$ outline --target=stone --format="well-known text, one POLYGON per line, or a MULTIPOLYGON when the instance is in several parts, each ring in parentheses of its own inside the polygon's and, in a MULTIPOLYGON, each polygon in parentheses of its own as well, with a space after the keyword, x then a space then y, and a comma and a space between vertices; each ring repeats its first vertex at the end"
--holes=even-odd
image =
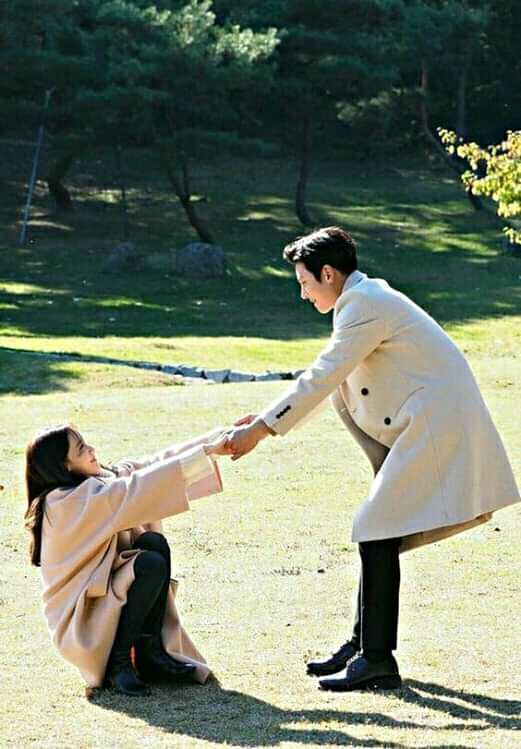
POLYGON ((175 263, 175 271, 180 275, 196 278, 218 277, 224 275, 225 271, 225 255, 224 250, 220 246, 199 242, 194 242, 177 251, 175 263))
POLYGON ((144 259, 142 254, 136 247, 135 243, 130 241, 116 244, 110 251, 105 264, 107 269, 112 270, 134 270, 142 268, 144 259))
POLYGON ((183 384, 190 385, 212 385, 217 384, 213 380, 209 380, 201 377, 183 377, 183 384))
POLYGON ((303 371, 305 371, 306 370, 296 370, 292 371, 286 372, 281 372, 279 377, 283 380, 292 380, 298 378, 303 371))
POLYGON ((202 368, 183 365, 180 365, 177 369, 178 373, 185 377, 189 377, 193 378, 196 377, 203 378, 203 374, 204 370, 202 368))
POLYGON ((171 252, 157 252, 148 254, 143 258, 144 266, 148 269, 160 272, 175 272, 175 255, 171 252))
POLYGON ((282 378, 280 374, 272 372, 267 372, 257 375, 255 378, 256 381, 274 381, 281 380, 282 378))
POLYGON ((222 370, 205 370, 203 375, 205 378, 221 384, 227 382, 230 374, 230 369, 224 369, 222 370))
POLYGON ((250 382, 255 380, 255 375, 251 373, 235 372, 231 372, 228 381, 232 383, 250 382))

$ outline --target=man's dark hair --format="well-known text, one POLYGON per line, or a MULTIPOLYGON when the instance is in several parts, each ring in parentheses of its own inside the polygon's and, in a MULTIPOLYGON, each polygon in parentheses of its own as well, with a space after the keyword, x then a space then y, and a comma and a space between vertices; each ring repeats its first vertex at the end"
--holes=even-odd
POLYGON ((351 274, 357 267, 356 246, 354 240, 347 232, 336 226, 331 226, 319 229, 294 241, 286 246, 283 251, 283 258, 293 264, 301 261, 319 282, 323 266, 327 264, 347 275, 351 274))

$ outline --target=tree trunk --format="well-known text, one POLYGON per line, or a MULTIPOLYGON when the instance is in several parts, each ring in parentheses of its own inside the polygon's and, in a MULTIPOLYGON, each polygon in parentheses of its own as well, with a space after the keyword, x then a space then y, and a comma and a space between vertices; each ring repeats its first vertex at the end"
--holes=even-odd
POLYGON ((115 162, 121 197, 122 223, 122 237, 123 241, 126 241, 128 237, 128 209, 126 185, 123 167, 123 162, 122 147, 118 145, 114 150, 115 162))
POLYGON ((300 172, 296 190, 296 215, 304 226, 312 226, 313 222, 308 212, 306 204, 307 190, 312 149, 312 121, 310 115, 305 120, 303 143, 300 166, 300 172))
POLYGON ((55 202, 55 208, 58 213, 65 213, 74 211, 74 205, 67 189, 62 183, 63 179, 80 150, 77 146, 64 154, 53 163, 45 179, 47 183, 49 191, 55 202))
POLYGON ((466 137, 466 89, 467 67, 466 61, 463 61, 459 69, 458 76, 458 87, 457 106, 456 125, 455 130, 458 136, 464 140, 466 137))
POLYGON ((214 238, 199 215, 195 205, 192 200, 189 177, 189 170, 186 157, 180 156, 181 168, 181 174, 177 174, 177 167, 165 150, 161 152, 162 160, 162 165, 172 186, 184 209, 189 222, 196 232, 200 240, 205 243, 214 244, 214 238))
MULTIPOLYGON (((423 133, 427 140, 435 150, 451 168, 461 176, 464 170, 457 158, 450 155, 445 149, 431 130, 429 122, 428 105, 428 69, 425 61, 422 61, 421 86, 420 114, 423 133)), ((483 210, 484 206, 479 197, 467 189, 466 194, 471 204, 475 210, 483 210)), ((460 91, 465 92, 465 79, 459 82, 460 91)), ((458 106, 461 105, 458 98, 458 106)), ((464 115, 464 108, 461 113, 464 115)), ((459 108, 457 113, 460 114, 459 108)))

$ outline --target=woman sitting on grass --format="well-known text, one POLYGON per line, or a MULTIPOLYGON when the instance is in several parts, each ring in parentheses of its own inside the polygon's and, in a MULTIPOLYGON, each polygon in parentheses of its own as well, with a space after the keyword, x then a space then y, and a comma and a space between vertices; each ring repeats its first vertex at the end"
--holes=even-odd
POLYGON ((28 445, 26 453, 26 475, 28 507, 25 517, 27 529, 32 533, 31 562, 42 569, 44 609, 52 639, 63 657, 78 667, 89 687, 111 686, 123 694, 140 695, 148 691, 145 682, 157 680, 175 681, 193 679, 203 683, 211 672, 180 623, 174 603, 175 584, 170 579, 170 550, 161 528, 161 519, 189 509, 189 501, 223 490, 214 456, 227 454, 225 437, 216 431, 137 462, 126 460, 107 469, 98 462, 95 451, 72 426, 66 425, 46 429, 28 445))

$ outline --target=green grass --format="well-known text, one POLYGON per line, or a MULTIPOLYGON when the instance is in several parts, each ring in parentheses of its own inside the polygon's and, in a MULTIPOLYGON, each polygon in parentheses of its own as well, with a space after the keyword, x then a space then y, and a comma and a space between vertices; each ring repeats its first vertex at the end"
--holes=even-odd
MULTIPOLYGON (((113 276, 102 269, 109 245, 118 237, 117 207, 108 183, 102 192, 86 188, 86 172, 102 172, 102 164, 79 164, 72 183, 79 206, 73 217, 58 226, 42 193, 38 194, 30 245, 20 250, 15 241, 14 200, 0 205, 4 237, 0 250, 0 483, 6 487, 0 494, 0 744, 17 748, 260 747, 328 746, 514 749, 520 745, 521 677, 517 655, 521 651, 519 582, 521 570, 520 507, 503 510, 484 528, 404 556, 398 659, 405 681, 398 693, 335 695, 317 692, 316 682, 305 676, 305 661, 340 644, 349 633, 358 568, 356 549, 349 541, 352 515, 366 493, 371 476, 366 461, 329 411, 283 439, 269 440, 240 462, 221 461, 226 492, 194 503, 192 512, 168 520, 165 525, 180 585, 179 604, 185 623, 221 682, 179 689, 155 688, 151 697, 131 702, 103 692, 92 704, 84 699, 81 677, 51 648, 41 610, 38 571, 29 566, 23 529, 23 449, 28 437, 45 424, 73 420, 107 461, 142 454, 262 407, 284 387, 283 383, 177 387, 162 373, 6 351, 2 346, 38 352, 63 351, 91 355, 259 371, 304 366, 321 347, 330 322, 299 302, 296 284, 279 259, 282 245, 301 231, 291 214, 292 164, 261 160, 248 164, 214 164, 199 172, 196 187, 207 199, 200 205, 227 252, 229 275, 221 281, 189 282, 165 273, 138 272, 113 276)), ((350 164, 316 166, 310 197, 317 223, 338 222, 352 230, 359 242, 362 269, 390 280, 433 313, 466 351, 521 481, 521 433, 518 414, 521 395, 521 262, 499 251, 498 226, 470 210, 453 179, 413 162, 401 166, 350 164)), ((182 246, 190 237, 180 210, 142 159, 128 166, 131 187, 131 237, 147 252, 182 246), (139 173, 148 179, 137 190, 139 173)))
MULTIPOLYGON (((16 204, 5 201, 0 218, 4 223, 6 240, 0 246, 0 346, 32 350, 74 352, 82 354, 257 371, 304 366, 319 349, 329 329, 329 320, 318 316, 310 306, 298 303, 298 292, 291 268, 281 261, 282 245, 303 231, 294 218, 291 198, 295 176, 293 163, 259 159, 250 163, 215 162, 197 174, 196 187, 206 194, 200 209, 227 252, 228 276, 219 280, 193 281, 174 276, 166 266, 164 271, 140 270, 117 273, 105 269, 106 257, 120 230, 119 207, 107 199, 106 191, 87 190, 82 184, 85 174, 102 168, 100 164, 79 164, 73 182, 78 208, 69 219, 57 222, 44 195, 38 195, 28 247, 20 248, 15 241, 16 204)), ((358 241, 361 267, 373 275, 384 276, 432 313, 471 352, 488 351, 493 346, 514 351, 521 344, 521 263, 500 250, 500 234, 496 222, 472 210, 455 181, 441 171, 412 163, 409 167, 352 163, 317 165, 310 189, 310 209, 319 224, 337 222, 351 230, 358 241)), ((130 187, 140 179, 142 188, 131 191, 129 236, 145 254, 183 246, 192 238, 181 209, 141 156, 128 166, 130 187)), ((59 385, 55 364, 49 382, 59 385)), ((14 381, 10 377, 1 386, 5 393, 14 381)))
MULTIPOLYGON (((283 383, 225 386, 127 389, 123 386, 34 396, 14 396, 4 401, 1 430, 2 508, 0 659, 2 666, 1 715, 9 716, 0 729, 4 747, 131 747, 275 746, 472 747, 478 748, 519 747, 521 680, 516 657, 521 647, 519 582, 521 570, 520 507, 501 511, 487 527, 404 556, 398 660, 406 682, 398 693, 335 695, 318 692, 316 682, 305 676, 305 661, 341 643, 349 630, 358 568, 356 549, 348 540, 355 506, 362 500, 371 475, 354 442, 340 432, 335 416, 328 412, 286 438, 264 444, 237 464, 222 460, 225 494, 195 501, 192 512, 168 520, 165 525, 180 585, 179 604, 187 627, 213 667, 220 683, 176 689, 157 687, 149 698, 131 702, 103 692, 93 704, 85 701, 81 677, 59 657, 50 644, 41 611, 39 573, 28 565, 23 528, 22 447, 28 435, 45 423, 74 419, 107 460, 146 452, 259 407, 280 392, 283 383)), ((518 478, 521 474, 521 436, 515 422, 520 389, 489 386, 484 389, 498 425, 508 442, 518 478)))

